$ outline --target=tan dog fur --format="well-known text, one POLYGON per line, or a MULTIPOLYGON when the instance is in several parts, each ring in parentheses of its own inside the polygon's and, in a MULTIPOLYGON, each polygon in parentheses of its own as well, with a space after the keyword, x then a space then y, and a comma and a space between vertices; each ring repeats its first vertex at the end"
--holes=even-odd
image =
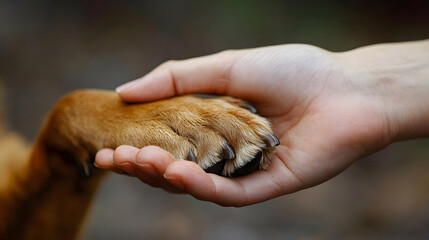
POLYGON ((18 135, 8 132, 0 125, 0 239, 73 239, 77 237, 87 209, 103 175, 102 170, 94 170, 91 177, 87 177, 82 169, 89 170, 89 161, 100 148, 114 148, 124 144, 140 147, 151 145, 157 145, 169 151, 178 159, 187 159, 190 151, 194 152, 198 164, 204 168, 212 165, 221 158, 220 154, 227 141, 236 150, 236 158, 226 163, 223 174, 227 176, 237 168, 244 165, 259 151, 263 150, 262 168, 267 167, 273 148, 264 144, 264 136, 273 134, 268 121, 240 107, 243 102, 233 98, 225 97, 210 99, 203 99, 188 95, 145 104, 126 104, 121 101, 116 93, 105 91, 88 91, 73 92, 58 102, 47 118, 31 149, 18 135))

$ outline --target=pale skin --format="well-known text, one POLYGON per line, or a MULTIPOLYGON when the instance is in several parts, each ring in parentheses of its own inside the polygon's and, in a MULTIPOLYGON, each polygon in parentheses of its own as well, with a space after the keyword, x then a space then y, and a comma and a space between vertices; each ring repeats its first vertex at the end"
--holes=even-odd
POLYGON ((268 170, 259 170, 249 175, 237 178, 228 178, 206 173, 194 163, 189 161, 178 161, 169 153, 157 147, 151 146, 140 149, 129 146, 121 146, 116 149, 102 149, 96 156, 96 166, 103 169, 127 173, 137 177, 144 183, 178 193, 187 193, 198 199, 212 202, 225 206, 244 206, 257 203, 317 185, 335 176, 359 159, 380 150, 396 141, 429 136, 429 40, 413 42, 375 45, 340 53, 334 53, 313 46, 293 44, 243 50, 235 50, 187 60, 166 62, 145 76, 117 89, 122 99, 128 102, 144 102, 187 93, 213 93, 232 96, 248 100, 259 110, 259 114, 269 119, 274 127, 274 131, 281 143, 268 170))

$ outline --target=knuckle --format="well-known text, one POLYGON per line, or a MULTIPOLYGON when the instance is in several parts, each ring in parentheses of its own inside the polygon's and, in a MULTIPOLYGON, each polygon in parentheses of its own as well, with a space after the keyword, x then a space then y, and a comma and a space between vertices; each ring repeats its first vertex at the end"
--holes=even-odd
POLYGON ((162 68, 168 68, 168 69, 170 68, 178 62, 178 60, 169 60, 167 61, 166 61, 159 66, 162 68))
POLYGON ((236 62, 237 58, 236 57, 236 50, 226 50, 219 53, 218 54, 215 63, 215 67, 221 72, 223 72, 223 75, 228 76, 236 62))

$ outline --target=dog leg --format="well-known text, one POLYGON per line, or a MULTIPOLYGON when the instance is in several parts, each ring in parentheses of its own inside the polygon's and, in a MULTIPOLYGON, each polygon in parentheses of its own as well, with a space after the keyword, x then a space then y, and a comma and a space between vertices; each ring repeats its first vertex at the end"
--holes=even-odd
POLYGON ((55 115, 55 109, 48 119, 37 138, 29 154, 25 153, 27 147, 20 138, 12 134, 6 134, 0 141, 2 146, 0 155, 1 159, 0 180, 0 239, 75 239, 79 235, 79 230, 98 185, 103 175, 102 171, 95 171, 89 178, 78 164, 87 161, 89 156, 86 150, 75 146, 67 147, 63 144, 68 142, 60 135, 53 135, 51 131, 55 129, 54 122, 59 115, 55 115))
MULTIPOLYGON (((48 117, 35 142, 27 160, 18 161, 2 172, 6 173, 5 181, 0 186, 0 235, 0 239, 73 239, 77 237, 80 226, 103 174, 99 169, 91 173, 92 163, 89 161, 100 148, 115 148, 124 144, 140 148, 149 145, 156 145, 168 151, 177 159, 185 159, 194 161, 208 172, 230 177, 240 176, 267 167, 274 151, 275 146, 279 144, 267 120, 254 114, 254 109, 241 100, 228 97, 205 99, 189 95, 143 104, 127 104, 122 102, 116 93, 105 91, 77 91, 65 97, 57 103, 48 117)), ((10 159, 1 160, 11 164, 10 159)))

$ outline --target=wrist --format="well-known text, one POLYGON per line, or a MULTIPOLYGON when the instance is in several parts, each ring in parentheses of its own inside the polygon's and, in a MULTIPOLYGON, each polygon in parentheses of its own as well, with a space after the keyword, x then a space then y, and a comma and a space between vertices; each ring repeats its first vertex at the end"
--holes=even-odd
POLYGON ((420 137, 429 137, 429 58, 427 57, 429 52, 429 40, 424 41, 395 44, 381 44, 358 49, 344 53, 344 62, 347 69, 351 69, 355 78, 367 93, 376 97, 381 104, 380 114, 384 116, 386 120, 386 137, 391 142, 420 137))

